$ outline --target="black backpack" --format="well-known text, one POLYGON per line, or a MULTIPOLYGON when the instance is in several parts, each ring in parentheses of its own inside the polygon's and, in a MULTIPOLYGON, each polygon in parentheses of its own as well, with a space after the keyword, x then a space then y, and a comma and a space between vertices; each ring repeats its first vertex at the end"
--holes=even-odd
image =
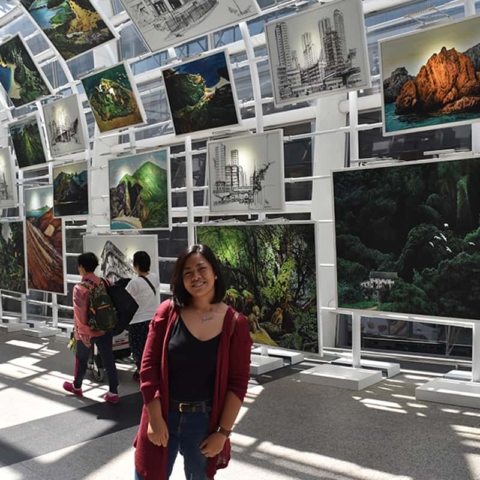
POLYGON ((88 325, 92 331, 108 332, 113 331, 118 321, 117 312, 114 307, 112 300, 107 290, 108 285, 103 278, 98 284, 88 279, 80 284, 89 290, 88 319, 88 325))
POLYGON ((128 330, 128 327, 135 314, 138 309, 138 304, 129 293, 125 289, 130 280, 129 278, 123 278, 118 280, 112 285, 108 286, 108 292, 112 300, 112 302, 117 313, 118 321, 113 331, 114 336, 118 335, 125 330, 128 330))

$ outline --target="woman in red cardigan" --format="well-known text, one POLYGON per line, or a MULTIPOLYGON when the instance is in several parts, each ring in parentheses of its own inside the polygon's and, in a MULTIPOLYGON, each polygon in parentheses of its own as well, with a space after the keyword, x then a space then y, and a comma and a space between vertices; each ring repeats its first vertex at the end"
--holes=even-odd
POLYGON ((226 468, 230 458, 230 446, 229 435, 244 399, 248 385, 251 347, 252 343, 247 320, 222 301, 225 295, 225 286, 218 261, 209 247, 202 245, 193 245, 182 252, 176 261, 171 286, 173 298, 160 305, 150 326, 140 373, 144 404, 140 426, 135 441, 135 480, 166 480, 170 477, 178 451, 184 456, 186 480, 212 480, 218 468, 226 468))

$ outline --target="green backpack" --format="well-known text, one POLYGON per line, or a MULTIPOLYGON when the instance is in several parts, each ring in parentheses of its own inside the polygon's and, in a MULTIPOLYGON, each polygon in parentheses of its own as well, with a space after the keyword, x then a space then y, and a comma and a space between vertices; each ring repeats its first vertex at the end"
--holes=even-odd
POLYGON ((118 320, 117 314, 107 290, 107 286, 105 280, 101 279, 99 285, 89 279, 80 284, 89 290, 88 323, 89 328, 94 331, 98 331, 107 333, 114 329, 118 320))

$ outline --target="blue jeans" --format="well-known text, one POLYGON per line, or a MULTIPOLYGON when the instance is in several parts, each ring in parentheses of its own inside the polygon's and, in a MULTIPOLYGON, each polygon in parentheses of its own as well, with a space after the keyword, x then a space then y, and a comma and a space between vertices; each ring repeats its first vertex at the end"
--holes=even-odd
MULTIPOLYGON (((181 413, 177 410, 170 410, 168 422, 169 433, 168 452, 167 479, 170 478, 178 451, 184 456, 184 468, 186 480, 208 480, 206 473, 207 463, 208 459, 200 452, 200 445, 208 435, 209 417, 209 413, 181 413)), ((135 480, 143 480, 139 474, 135 471, 135 480)))

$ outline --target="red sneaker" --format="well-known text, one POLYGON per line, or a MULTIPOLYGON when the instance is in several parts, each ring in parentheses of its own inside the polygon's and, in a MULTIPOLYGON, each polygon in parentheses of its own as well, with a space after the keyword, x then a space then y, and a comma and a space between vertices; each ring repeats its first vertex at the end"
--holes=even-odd
POLYGON ((76 395, 81 396, 83 395, 83 392, 81 388, 78 389, 74 387, 73 383, 71 382, 64 382, 63 387, 63 389, 70 393, 72 393, 76 395))
POLYGON ((105 394, 103 397, 104 400, 109 403, 115 404, 119 403, 119 395, 117 394, 113 394, 109 392, 110 393, 105 394))

